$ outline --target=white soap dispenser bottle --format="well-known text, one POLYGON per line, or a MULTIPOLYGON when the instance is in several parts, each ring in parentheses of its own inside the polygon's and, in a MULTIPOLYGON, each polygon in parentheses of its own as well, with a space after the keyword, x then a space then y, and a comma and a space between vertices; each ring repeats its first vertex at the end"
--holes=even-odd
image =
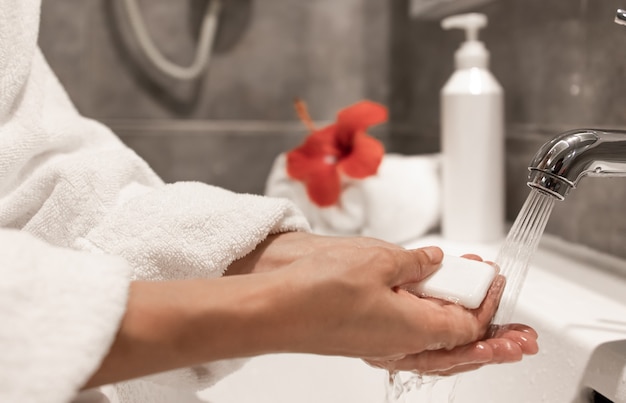
POLYGON ((456 52, 455 57, 456 69, 441 91, 441 119, 442 141, 442 188, 443 192, 442 231, 444 238, 456 241, 475 242, 496 242, 504 236, 504 111, 503 90, 489 70, 489 53, 482 42, 478 41, 478 31, 488 23, 484 14, 472 13, 448 17, 442 21, 442 28, 447 29, 457 28, 466 30, 466 40, 456 52))

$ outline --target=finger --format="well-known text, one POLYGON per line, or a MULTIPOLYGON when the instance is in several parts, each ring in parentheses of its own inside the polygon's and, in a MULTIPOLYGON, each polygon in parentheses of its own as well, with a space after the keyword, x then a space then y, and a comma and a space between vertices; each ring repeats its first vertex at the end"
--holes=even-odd
POLYGON ((524 355, 521 347, 514 341, 503 338, 497 339, 489 339, 484 341, 490 348, 493 354, 492 359, 489 363, 494 364, 508 363, 520 361, 524 355))
POLYGON ((528 355, 533 355, 537 353, 539 349, 536 335, 532 332, 526 332, 509 328, 504 328, 495 334, 495 339, 506 339, 516 343, 520 348, 523 354, 528 355))
POLYGON ((395 361, 376 361, 370 364, 377 367, 390 370, 411 371, 416 371, 421 374, 446 376, 474 370, 486 365, 508 363, 520 361, 524 354, 515 342, 505 339, 491 339, 487 341, 474 343, 451 350, 445 350, 427 351, 395 361))
POLYGON ((529 326, 524 324, 518 323, 511 323, 504 325, 494 325, 494 330, 492 333, 496 335, 496 337, 503 332, 511 330, 522 332, 531 335, 536 339, 538 338, 538 334, 536 330, 529 326))
POLYGON ((427 349, 436 350, 443 348, 449 349, 473 342, 484 337, 489 329, 489 325, 497 309, 505 284, 505 277, 498 275, 492 284, 483 302, 480 307, 474 310, 468 310, 457 305, 453 304, 440 306, 445 312, 435 315, 430 315, 429 332, 428 332, 431 337, 432 347, 427 349))
POLYGON ((465 254, 461 256, 461 257, 472 260, 479 261, 483 261, 483 260, 479 255, 473 254, 465 254))
POLYGON ((416 371, 420 373, 438 373, 446 371, 461 365, 467 365, 472 364, 483 365, 493 360, 493 352, 491 347, 486 342, 476 342, 450 350, 439 350, 425 351, 418 354, 410 355, 400 360, 383 363, 388 369, 406 371, 416 371))
POLYGON ((439 247, 432 246, 423 248, 411 250, 402 250, 394 251, 395 260, 394 264, 399 268, 395 271, 395 275, 392 281, 392 286, 399 286, 420 281, 432 274, 440 267, 443 256, 443 252, 439 247))
POLYGON ((499 274, 501 270, 499 265, 493 261, 483 261, 486 263, 490 265, 495 268, 496 272, 496 274, 499 274))
POLYGON ((495 314, 499 305, 500 299, 503 293, 506 281, 504 276, 498 274, 492 283, 488 292, 480 307, 474 311, 477 319, 480 323, 485 324, 489 323, 495 314))
POLYGON ((426 373, 422 375, 451 376, 456 375, 465 372, 474 371, 488 364, 489 363, 483 364, 465 364, 457 366, 448 370, 434 373, 426 373))
POLYGON ((511 331, 504 335, 503 334, 503 338, 510 340, 514 342, 519 346, 521 350, 524 355, 533 355, 538 353, 539 349, 538 343, 536 338, 531 337, 524 333, 520 332, 511 331))

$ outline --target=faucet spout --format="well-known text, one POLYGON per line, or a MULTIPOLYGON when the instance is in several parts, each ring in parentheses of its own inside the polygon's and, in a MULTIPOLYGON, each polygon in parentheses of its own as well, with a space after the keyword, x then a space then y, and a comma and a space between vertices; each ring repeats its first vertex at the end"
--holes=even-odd
POLYGON ((529 177, 528 186, 550 195, 559 200, 564 200, 570 189, 576 188, 581 178, 588 176, 626 176, 626 131, 614 130, 578 129, 563 133, 543 145, 534 157, 529 167, 529 177))
POLYGON ((615 17, 614 22, 620 25, 626 25, 626 10, 620 9, 619 8, 616 12, 616 16, 615 17))

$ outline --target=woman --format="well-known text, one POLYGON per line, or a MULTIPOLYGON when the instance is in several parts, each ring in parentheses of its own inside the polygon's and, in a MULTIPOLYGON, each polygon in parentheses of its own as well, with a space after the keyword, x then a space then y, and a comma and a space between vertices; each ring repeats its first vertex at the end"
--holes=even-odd
MULTIPOLYGON (((495 282, 482 306, 475 311, 412 296, 401 287, 426 277, 437 268, 443 253, 435 247, 409 251, 375 239, 323 237, 308 233, 308 223, 288 201, 238 194, 199 183, 164 184, 136 154, 122 144, 107 128, 78 114, 36 46, 40 0, 5 0, 0 3, 0 246, 0 341, 0 401, 68 402, 82 389, 114 383, 103 390, 113 401, 194 401, 194 389, 205 387, 241 365, 241 358, 272 352, 300 352, 360 357, 375 365, 396 369, 414 369, 426 373, 449 374, 474 369, 486 364, 515 361, 537 350, 536 333, 528 326, 512 325, 484 339, 503 287, 502 279, 495 282)), ((92 393, 81 398, 98 398, 92 393)))

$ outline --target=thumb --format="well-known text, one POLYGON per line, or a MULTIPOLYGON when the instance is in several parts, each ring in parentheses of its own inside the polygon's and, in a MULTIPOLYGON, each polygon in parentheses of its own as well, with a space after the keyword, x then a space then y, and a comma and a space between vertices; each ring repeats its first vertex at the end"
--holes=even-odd
POLYGON ((398 269, 397 274, 394 280, 394 286, 400 286, 405 284, 419 282, 433 273, 439 268, 443 257, 443 251, 438 247, 432 246, 410 250, 406 250, 400 255, 401 257, 398 263, 398 269))

